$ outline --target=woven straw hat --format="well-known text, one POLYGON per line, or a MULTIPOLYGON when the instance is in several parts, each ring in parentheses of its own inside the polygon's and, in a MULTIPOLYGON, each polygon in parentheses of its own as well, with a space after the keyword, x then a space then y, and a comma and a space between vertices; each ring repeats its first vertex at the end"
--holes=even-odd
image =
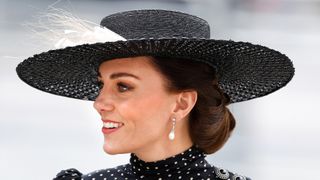
POLYGON ((43 91, 58 95, 79 99, 90 100, 94 101, 99 92, 99 87, 97 81, 99 65, 104 61, 116 58, 139 56, 159 56, 196 61, 200 63, 206 63, 214 69, 218 76, 220 88, 230 97, 231 103, 244 101, 266 95, 275 91, 286 85, 292 78, 294 74, 293 64, 287 56, 275 50, 266 47, 245 42, 236 42, 229 40, 220 40, 210 39, 210 28, 207 22, 199 17, 179 12, 163 10, 135 10, 113 14, 106 17, 99 24, 126 39, 113 42, 101 42, 90 44, 83 44, 50 51, 35 55, 25 60, 18 65, 16 69, 18 75, 23 81, 32 86, 43 91))

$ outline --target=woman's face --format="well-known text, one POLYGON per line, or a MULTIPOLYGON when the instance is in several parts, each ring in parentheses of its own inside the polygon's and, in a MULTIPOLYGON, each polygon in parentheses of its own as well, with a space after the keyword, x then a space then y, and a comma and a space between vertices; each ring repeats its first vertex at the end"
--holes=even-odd
POLYGON ((153 66, 149 63, 149 58, 144 56, 138 57, 116 59, 103 62, 99 69, 100 75, 99 79, 103 84, 99 95, 93 105, 100 115, 104 125, 103 131, 104 139, 104 151, 110 154, 114 154, 144 151, 151 147, 160 147, 169 142, 168 135, 172 126, 171 118, 175 103, 175 95, 167 93, 164 88, 164 80, 160 73, 155 70, 153 66), (118 126, 118 128, 110 129, 109 126, 118 126), (107 123, 112 121, 116 123, 107 123))

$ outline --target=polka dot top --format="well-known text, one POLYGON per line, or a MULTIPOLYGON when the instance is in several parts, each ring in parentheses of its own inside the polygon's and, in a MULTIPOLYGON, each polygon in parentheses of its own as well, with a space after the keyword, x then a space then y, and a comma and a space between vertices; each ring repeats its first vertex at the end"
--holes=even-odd
POLYGON ((137 157, 135 154, 131 154, 130 163, 112 168, 104 169, 95 171, 91 173, 84 175, 74 168, 70 169, 64 170, 57 174, 54 180, 138 180, 142 179, 149 180, 175 180, 179 179, 186 180, 244 180, 251 180, 248 178, 228 171, 228 170, 212 166, 205 159, 205 153, 195 146, 193 146, 181 153, 171 157, 161 160, 153 162, 145 162, 137 157))

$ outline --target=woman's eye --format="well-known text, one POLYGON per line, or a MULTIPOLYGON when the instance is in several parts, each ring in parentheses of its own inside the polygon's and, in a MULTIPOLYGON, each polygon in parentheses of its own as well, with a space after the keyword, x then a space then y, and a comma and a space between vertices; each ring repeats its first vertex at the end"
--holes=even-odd
MULTIPOLYGON (((125 92, 132 89, 131 87, 126 85, 122 83, 117 83, 117 87, 119 92, 125 92)), ((100 90, 103 88, 104 84, 102 81, 98 81, 98 86, 100 90)))
POLYGON ((129 90, 132 88, 122 83, 118 83, 117 86, 118 84, 118 89, 120 92, 124 92, 129 90))

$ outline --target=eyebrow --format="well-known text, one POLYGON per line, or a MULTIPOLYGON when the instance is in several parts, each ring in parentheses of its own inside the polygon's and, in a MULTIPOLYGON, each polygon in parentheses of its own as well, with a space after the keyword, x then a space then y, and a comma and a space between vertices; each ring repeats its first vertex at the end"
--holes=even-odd
MULTIPOLYGON (((119 73, 114 73, 110 75, 110 79, 115 79, 121 77, 132 77, 139 80, 141 79, 137 76, 129 73, 123 72, 117 72, 119 73)), ((102 78, 101 77, 101 75, 99 71, 98 73, 98 77, 102 78)))

